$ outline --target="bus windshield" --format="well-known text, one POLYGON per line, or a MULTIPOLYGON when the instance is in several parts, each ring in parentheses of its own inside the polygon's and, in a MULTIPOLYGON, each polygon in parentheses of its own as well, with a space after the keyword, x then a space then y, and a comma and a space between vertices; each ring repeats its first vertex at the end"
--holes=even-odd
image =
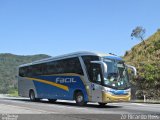
POLYGON ((104 59, 105 64, 106 62, 107 68, 107 73, 104 74, 104 85, 112 88, 119 89, 125 89, 131 86, 129 84, 129 79, 127 69, 125 66, 124 62, 123 61, 115 60, 108 59, 104 59))

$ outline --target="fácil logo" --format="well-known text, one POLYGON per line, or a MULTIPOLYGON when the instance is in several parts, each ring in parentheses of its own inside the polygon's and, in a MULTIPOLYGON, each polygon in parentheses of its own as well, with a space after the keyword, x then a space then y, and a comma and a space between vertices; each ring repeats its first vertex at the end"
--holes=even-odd
POLYGON ((56 79, 56 83, 75 83, 76 82, 74 78, 63 78, 59 77, 57 78, 56 79))

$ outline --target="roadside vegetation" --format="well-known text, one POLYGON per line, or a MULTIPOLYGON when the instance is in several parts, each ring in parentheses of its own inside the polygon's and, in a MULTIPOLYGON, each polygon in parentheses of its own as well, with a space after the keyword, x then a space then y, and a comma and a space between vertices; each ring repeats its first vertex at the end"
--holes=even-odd
POLYGON ((132 85, 132 99, 144 99, 144 95, 148 100, 160 100, 160 32, 158 29, 157 32, 144 41, 142 40, 143 41, 139 44, 135 46, 130 50, 125 52, 124 58, 127 63, 132 65, 136 67, 138 72, 138 76, 134 79, 131 81, 132 85), (145 45, 144 43, 145 41, 145 45))
POLYGON ((17 97, 18 95, 18 89, 16 88, 11 88, 10 90, 9 88, 8 95, 12 97, 17 97))

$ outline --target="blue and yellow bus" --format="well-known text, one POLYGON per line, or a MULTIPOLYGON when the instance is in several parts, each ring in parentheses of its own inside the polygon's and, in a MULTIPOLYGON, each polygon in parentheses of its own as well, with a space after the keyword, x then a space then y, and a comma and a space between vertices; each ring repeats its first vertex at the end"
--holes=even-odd
POLYGON ((62 100, 75 100, 78 105, 84 105, 88 102, 97 102, 101 105, 104 105, 110 102, 130 101, 131 96, 131 92, 128 73, 127 69, 130 68, 134 71, 134 74, 136 74, 136 70, 133 66, 127 65, 124 62, 120 57, 110 54, 99 53, 91 52, 77 52, 75 53, 68 54, 61 56, 53 57, 37 61, 19 66, 18 87, 19 96, 25 97, 29 97, 31 101, 38 101, 41 99, 47 99, 52 102, 55 102, 57 99, 62 100))

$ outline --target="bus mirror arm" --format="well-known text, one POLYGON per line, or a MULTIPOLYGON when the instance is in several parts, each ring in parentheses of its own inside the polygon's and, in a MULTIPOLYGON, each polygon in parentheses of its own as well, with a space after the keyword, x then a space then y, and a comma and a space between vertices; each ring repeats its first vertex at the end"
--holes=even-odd
POLYGON ((102 66, 103 74, 106 74, 107 72, 107 64, 102 61, 91 61, 91 63, 101 64, 100 65, 102 66))
POLYGON ((128 65, 126 64, 127 67, 133 70, 134 74, 134 76, 137 76, 137 71, 135 67, 130 65, 128 65))

